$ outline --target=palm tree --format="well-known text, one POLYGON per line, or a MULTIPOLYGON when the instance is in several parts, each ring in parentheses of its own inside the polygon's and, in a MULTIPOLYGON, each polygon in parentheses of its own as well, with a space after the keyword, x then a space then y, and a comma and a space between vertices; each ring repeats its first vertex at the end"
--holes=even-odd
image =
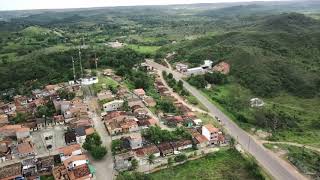
POLYGON ((150 166, 152 165, 150 164, 154 164, 155 156, 152 154, 151 153, 148 157, 149 168, 149 172, 151 170, 150 166))

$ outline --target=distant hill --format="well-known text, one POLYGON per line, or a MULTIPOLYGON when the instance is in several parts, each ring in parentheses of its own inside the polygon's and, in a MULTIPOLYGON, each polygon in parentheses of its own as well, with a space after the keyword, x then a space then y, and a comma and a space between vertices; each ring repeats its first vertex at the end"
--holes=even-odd
POLYGON ((212 59, 216 62, 224 60, 230 63, 232 68, 231 75, 240 83, 251 90, 258 95, 263 96, 272 96, 282 91, 285 91, 301 97, 313 97, 319 95, 320 83, 320 33, 316 28, 320 21, 305 17, 304 15, 293 13, 295 14, 283 14, 276 16, 267 16, 258 24, 249 31, 239 32, 233 32, 211 37, 206 37, 191 41, 187 41, 176 45, 160 49, 158 55, 165 51, 176 51, 178 54, 174 61, 183 61, 195 65, 201 64, 204 59, 212 59))

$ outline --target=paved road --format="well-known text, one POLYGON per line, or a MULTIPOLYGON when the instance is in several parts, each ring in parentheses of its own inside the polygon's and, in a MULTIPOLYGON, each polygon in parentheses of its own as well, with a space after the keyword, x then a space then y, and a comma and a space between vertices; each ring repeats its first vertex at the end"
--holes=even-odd
MULTIPOLYGON (((223 123, 225 128, 229 133, 232 136, 242 145, 244 150, 245 150, 255 157, 259 164, 269 172, 275 179, 282 180, 297 180, 308 179, 303 176, 292 166, 288 163, 277 156, 269 150, 263 147, 262 143, 258 142, 258 141, 243 130, 235 123, 214 105, 195 88, 191 86, 184 81, 184 87, 201 102, 202 102, 205 107, 208 108, 210 114, 218 117, 223 123)), ((182 75, 167 68, 159 64, 149 60, 145 61, 150 65, 157 69, 161 71, 165 71, 168 73, 172 73, 175 79, 182 80, 182 75)))
POLYGON ((97 161, 92 159, 93 158, 90 159, 92 164, 95 168, 96 170, 95 179, 98 180, 113 180, 114 174, 113 163, 113 159, 111 151, 111 136, 109 136, 101 119, 97 112, 97 108, 98 106, 96 97, 93 96, 91 91, 88 87, 84 87, 85 101, 88 105, 91 113, 91 117, 94 123, 94 127, 97 132, 101 137, 101 139, 103 143, 103 145, 107 147, 108 151, 107 155, 101 160, 97 161))

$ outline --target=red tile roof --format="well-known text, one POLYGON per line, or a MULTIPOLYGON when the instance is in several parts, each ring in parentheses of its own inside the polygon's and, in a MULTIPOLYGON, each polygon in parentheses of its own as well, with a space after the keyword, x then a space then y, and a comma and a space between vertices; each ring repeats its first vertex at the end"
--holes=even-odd
POLYGON ((211 124, 207 124, 203 126, 210 132, 213 133, 218 133, 219 131, 219 129, 215 127, 211 124))

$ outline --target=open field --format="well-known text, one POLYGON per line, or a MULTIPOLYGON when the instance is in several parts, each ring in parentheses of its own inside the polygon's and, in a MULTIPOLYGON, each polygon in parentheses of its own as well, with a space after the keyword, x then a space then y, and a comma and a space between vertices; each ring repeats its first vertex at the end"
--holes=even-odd
POLYGON ((203 158, 197 160, 186 162, 185 164, 173 167, 153 173, 150 175, 152 179, 159 180, 165 179, 178 180, 201 179, 205 180, 214 179, 247 179, 245 180, 254 179, 263 179, 254 173, 258 173, 260 176, 259 170, 251 167, 249 161, 242 157, 239 153, 234 150, 221 150, 214 154, 209 155, 203 158), (254 172, 256 170, 259 172, 254 172))
POLYGON ((144 46, 131 44, 129 45, 128 46, 128 47, 138 52, 146 54, 155 54, 158 49, 161 47, 159 46, 144 46))

